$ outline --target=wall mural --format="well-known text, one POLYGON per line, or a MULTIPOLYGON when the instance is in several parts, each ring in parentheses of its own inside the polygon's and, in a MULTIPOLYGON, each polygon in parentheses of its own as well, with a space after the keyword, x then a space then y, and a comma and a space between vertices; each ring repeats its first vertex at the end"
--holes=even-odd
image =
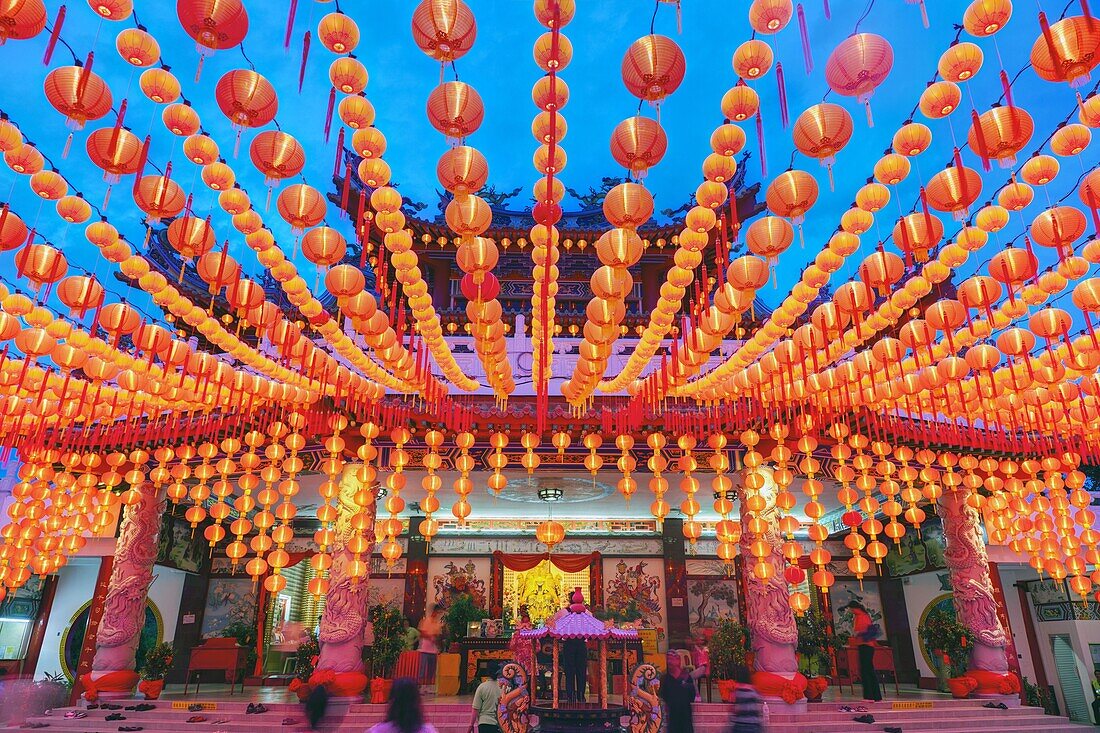
POLYGON ((638 619, 647 627, 656 628, 661 639, 664 635, 663 594, 663 574, 659 574, 662 568, 660 562, 642 560, 604 559, 605 581, 604 605, 607 612, 614 617, 627 620, 638 619), (656 573, 650 570, 652 564, 656 566, 656 573))
POLYGON ((715 628, 720 620, 728 618, 739 620, 739 584, 737 578, 724 576, 699 576, 687 575, 688 590, 689 622, 693 630, 705 630, 715 628))
POLYGON ((901 538, 899 544, 888 543, 888 552, 883 561, 891 576, 902 576, 926 571, 941 570, 946 567, 944 552, 945 546, 942 523, 938 518, 931 518, 920 527, 919 537, 917 532, 910 530, 901 538))
MULTIPOLYGON (((949 666, 940 654, 935 654, 927 648, 922 634, 917 633, 919 648, 922 656, 929 669, 939 678, 946 678, 950 673, 949 666)), ((919 628, 923 628, 929 615, 935 610, 940 609, 947 613, 949 617, 954 618, 956 614, 952 593, 946 593, 937 596, 930 601, 921 612, 919 628)))
POLYGON ((166 514, 162 519, 156 563, 191 573, 201 573, 209 556, 209 547, 201 531, 197 532, 193 530, 188 522, 166 514))
POLYGON ((251 625, 256 623, 258 602, 255 584, 248 578, 212 578, 209 583, 208 593, 202 628, 202 638, 219 637, 224 630, 236 623, 251 625))
POLYGON ((1035 616, 1038 622, 1100 620, 1100 604, 1090 598, 1086 603, 1072 600, 1064 581, 1046 580, 1027 581, 1026 585, 1029 600, 1035 612, 1035 616))
POLYGON ((834 629, 840 645, 846 644, 848 639, 853 633, 853 617, 848 607, 854 604, 863 608, 869 615, 873 622, 877 623, 885 635, 885 625, 883 619, 883 608, 877 582, 866 582, 862 586, 856 581, 837 581, 830 592, 833 614, 834 629))
POLYGON ((441 608, 447 608, 454 597, 465 593, 470 595, 477 606, 481 608, 488 608, 486 582, 479 575, 477 566, 473 560, 447 561, 441 571, 432 575, 432 586, 434 590, 434 604, 441 608))
POLYGON ((368 592, 370 605, 384 605, 402 611, 404 603, 405 583, 404 578, 371 578, 368 592))

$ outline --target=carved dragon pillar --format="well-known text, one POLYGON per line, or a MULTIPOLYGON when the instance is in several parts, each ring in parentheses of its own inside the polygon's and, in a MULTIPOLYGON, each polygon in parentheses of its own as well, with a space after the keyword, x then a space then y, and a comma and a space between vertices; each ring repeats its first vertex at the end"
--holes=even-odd
POLYGON ((348 566, 355 556, 347 550, 347 543, 355 534, 351 518, 361 512, 365 521, 361 531, 369 544, 361 557, 369 564, 375 542, 376 502, 372 500, 363 508, 355 503, 356 494, 367 487, 355 476, 359 465, 348 465, 340 480, 337 501, 336 540, 331 549, 333 561, 330 571, 326 605, 320 622, 319 639, 320 652, 317 666, 309 681, 311 685, 324 684, 336 698, 360 698, 369 683, 363 660, 364 635, 369 613, 369 577, 357 579, 348 575, 348 566))
POLYGON ((777 490, 774 482, 770 481, 759 492, 766 499, 766 506, 758 515, 767 522, 766 532, 755 536, 748 530, 752 513, 744 508, 744 487, 741 488, 741 507, 742 536, 740 542, 746 585, 746 617, 753 656, 752 684, 772 704, 805 705, 804 695, 808 680, 798 671, 796 651, 798 636, 794 615, 789 603, 789 591, 784 575, 784 561, 781 548, 784 537, 778 528, 779 514, 775 504, 777 490), (751 544, 757 538, 771 545, 771 553, 763 559, 771 568, 770 578, 760 579, 753 571, 754 557, 750 551, 751 544))
POLYGON ((99 697, 114 698, 130 696, 138 682, 138 674, 135 669, 137 649, 145 619, 145 608, 148 590, 153 580, 153 568, 157 554, 162 515, 166 507, 166 494, 157 495, 155 485, 146 482, 139 488, 140 498, 137 503, 125 508, 118 537, 110 583, 96 640, 96 649, 91 672, 81 676, 85 699, 93 701, 99 697))
POLYGON ((955 491, 945 491, 938 501, 938 513, 942 520, 945 540, 945 559, 950 575, 958 621, 970 631, 971 658, 969 668, 964 677, 973 680, 973 692, 982 697, 1019 694, 1020 680, 1010 671, 1006 654, 1007 636, 998 616, 998 609, 989 572, 988 558, 983 537, 980 513, 966 502, 972 492, 964 486, 958 486, 955 491))

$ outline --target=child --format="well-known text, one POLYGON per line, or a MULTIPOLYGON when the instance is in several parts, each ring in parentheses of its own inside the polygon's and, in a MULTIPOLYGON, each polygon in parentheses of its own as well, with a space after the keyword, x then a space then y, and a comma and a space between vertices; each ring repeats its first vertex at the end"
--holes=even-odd
POLYGON ((762 698, 750 682, 749 672, 746 667, 741 666, 736 669, 734 678, 736 683, 734 702, 734 712, 732 720, 731 733, 760 733, 763 729, 764 714, 762 698))

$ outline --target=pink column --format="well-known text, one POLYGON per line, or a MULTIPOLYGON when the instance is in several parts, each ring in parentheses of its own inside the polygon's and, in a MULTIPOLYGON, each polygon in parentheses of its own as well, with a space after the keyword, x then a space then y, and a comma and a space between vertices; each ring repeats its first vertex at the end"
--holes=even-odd
POLYGON ((333 563, 329 575, 330 584, 320 624, 319 638, 320 652, 317 666, 309 684, 325 684, 333 697, 360 699, 369 682, 362 658, 365 631, 369 612, 369 578, 356 579, 348 575, 347 566, 354 558, 345 545, 353 537, 352 517, 360 511, 366 515, 369 526, 364 527, 361 534, 369 540, 369 547, 360 557, 369 564, 374 549, 376 504, 373 500, 367 507, 360 508, 354 501, 355 494, 366 487, 356 476, 357 464, 346 468, 340 481, 337 499, 336 541, 331 548, 333 563))
POLYGON ((755 687, 770 703, 805 704, 804 693, 807 683, 806 678, 798 672, 796 649, 798 636, 794 615, 789 603, 789 591, 784 575, 784 562, 781 550, 783 537, 778 528, 779 514, 774 503, 776 492, 775 484, 770 482, 761 492, 768 504, 761 515, 768 523, 768 530, 759 537, 750 535, 747 528, 751 513, 744 510, 744 494, 742 488, 741 515, 742 527, 741 550, 746 586, 746 616, 754 659, 752 680, 755 687), (750 545, 758 537, 772 546, 772 552, 764 560, 772 569, 771 576, 766 580, 758 578, 752 571, 756 558, 750 553, 750 545))
POLYGON ((125 508, 117 541, 113 567, 97 637, 91 672, 81 676, 85 699, 125 697, 131 695, 139 680, 135 669, 137 648, 145 618, 145 607, 148 590, 153 580, 153 568, 157 555, 162 516, 166 507, 166 495, 157 496, 154 484, 146 483, 139 488, 140 498, 137 503, 125 508))
POLYGON ((1020 687, 1019 677, 1010 672, 1006 654, 1007 636, 999 619, 979 512, 966 502, 972 492, 962 485, 954 491, 946 491, 938 501, 938 513, 942 520, 946 544, 945 559, 950 575, 958 619, 970 632, 971 655, 970 666, 965 676, 974 679, 976 695, 984 697, 1018 694, 1020 687))

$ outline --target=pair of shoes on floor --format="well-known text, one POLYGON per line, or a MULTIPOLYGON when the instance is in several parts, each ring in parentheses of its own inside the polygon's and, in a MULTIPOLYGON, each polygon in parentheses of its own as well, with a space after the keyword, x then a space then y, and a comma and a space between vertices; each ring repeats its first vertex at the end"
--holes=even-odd
POLYGON ((993 709, 1007 710, 1008 706, 1002 702, 995 702, 991 701, 984 704, 983 707, 993 709))
POLYGON ((902 733, 902 728, 898 726, 885 726, 884 729, 884 733, 902 733))
POLYGON ((186 720, 187 723, 199 723, 206 722, 207 718, 201 715, 195 715, 186 720))
POLYGON ((87 717, 87 712, 80 710, 71 710, 66 713, 64 717, 67 719, 82 719, 87 717))
POLYGON ((151 704, 145 703, 140 703, 135 705, 125 707, 125 710, 136 711, 141 712, 153 710, 157 707, 151 704))
POLYGON ((49 724, 41 722, 28 722, 20 726, 21 728, 26 729, 39 729, 49 727, 49 724))
POLYGON ((841 705, 836 709, 840 712, 855 712, 855 710, 852 706, 848 705, 841 705))
POLYGON ((122 732, 130 732, 139 731, 143 730, 143 726, 120 726, 118 730, 122 732))
POLYGON ((289 726, 296 725, 300 722, 296 719, 291 717, 287 717, 283 719, 282 724, 284 726, 289 726))
POLYGON ((104 703, 100 705, 100 709, 109 710, 118 710, 122 709, 123 705, 104 703))
POLYGON ((268 712, 268 708, 261 703, 249 703, 246 709, 246 714, 260 714, 268 712))
POLYGON ((189 705, 187 709, 190 712, 198 712, 204 710, 204 705, 200 703, 194 703, 189 705))
POLYGON ((856 722, 868 724, 873 724, 875 720, 874 716, 870 714, 863 714, 863 715, 854 716, 853 720, 856 722))
POLYGON ((111 721, 115 721, 126 720, 126 717, 119 713, 113 713, 106 716, 105 720, 110 722, 111 721))

